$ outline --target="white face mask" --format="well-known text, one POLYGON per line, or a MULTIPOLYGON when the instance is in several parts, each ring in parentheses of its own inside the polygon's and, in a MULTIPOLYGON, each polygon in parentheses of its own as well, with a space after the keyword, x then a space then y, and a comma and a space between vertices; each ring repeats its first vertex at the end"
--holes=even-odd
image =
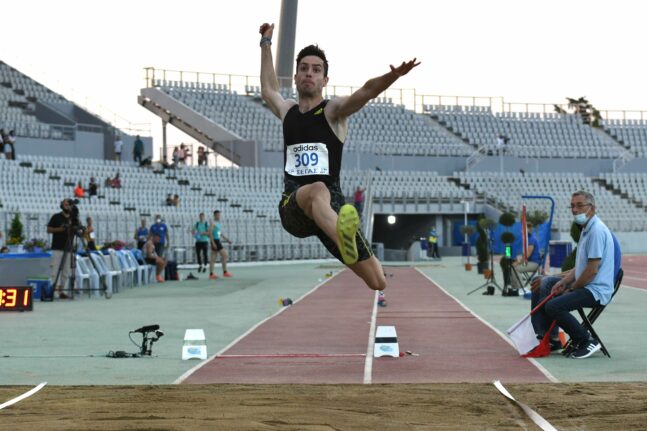
POLYGON ((156 219, 156 223, 161 223, 161 219, 157 218, 159 219, 156 219))
POLYGON ((574 220, 576 224, 581 225, 585 225, 588 220, 587 213, 580 213, 582 214, 578 214, 574 215, 574 220))

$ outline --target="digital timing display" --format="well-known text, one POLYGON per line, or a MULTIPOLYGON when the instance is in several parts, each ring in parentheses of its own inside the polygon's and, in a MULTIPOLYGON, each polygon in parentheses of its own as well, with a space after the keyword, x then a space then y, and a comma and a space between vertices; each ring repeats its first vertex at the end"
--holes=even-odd
POLYGON ((30 286, 20 286, 16 287, 0 287, 0 311, 32 311, 32 290, 30 286))

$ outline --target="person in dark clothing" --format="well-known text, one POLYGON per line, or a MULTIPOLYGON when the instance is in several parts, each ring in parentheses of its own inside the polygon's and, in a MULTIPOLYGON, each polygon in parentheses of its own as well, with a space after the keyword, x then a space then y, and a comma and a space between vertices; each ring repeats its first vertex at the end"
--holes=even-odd
POLYGON ((327 100, 323 99, 323 88, 328 84, 328 63, 324 52, 315 45, 308 46, 299 52, 296 63, 297 69, 294 79, 299 100, 284 99, 279 90, 279 85, 273 65, 271 45, 274 26, 266 23, 260 26, 261 42, 261 96, 271 110, 283 123, 284 145, 284 194, 278 207, 283 227, 294 236, 301 238, 316 235, 331 253, 360 277, 373 290, 382 290, 387 286, 381 264, 374 255, 359 228, 360 220, 354 205, 345 205, 345 200, 339 182, 343 145, 348 133, 348 118, 384 91, 399 78, 418 65, 416 59, 391 68, 390 72, 368 81, 359 89, 349 96, 327 100))
POLYGON ((141 140, 139 135, 137 135, 133 146, 133 160, 141 164, 144 151, 143 141, 141 140))
POLYGON ((60 203, 61 212, 55 214, 51 217, 47 226, 47 233, 52 234, 51 249, 52 257, 50 261, 50 281, 57 284, 53 287, 58 293, 60 299, 66 299, 70 298, 64 291, 68 279, 70 275, 70 255, 73 251, 73 241, 74 233, 69 227, 71 222, 72 214, 72 201, 69 199, 65 199, 60 203), (57 281, 56 278, 60 268, 60 273, 57 281))

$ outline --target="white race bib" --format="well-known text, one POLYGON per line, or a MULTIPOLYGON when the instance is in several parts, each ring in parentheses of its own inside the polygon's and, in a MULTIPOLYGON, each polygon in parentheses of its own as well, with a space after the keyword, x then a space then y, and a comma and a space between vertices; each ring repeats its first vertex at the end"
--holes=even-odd
POLYGON ((326 145, 322 143, 301 143, 287 146, 285 172, 290 175, 295 176, 324 175, 329 175, 329 165, 328 150, 326 145))

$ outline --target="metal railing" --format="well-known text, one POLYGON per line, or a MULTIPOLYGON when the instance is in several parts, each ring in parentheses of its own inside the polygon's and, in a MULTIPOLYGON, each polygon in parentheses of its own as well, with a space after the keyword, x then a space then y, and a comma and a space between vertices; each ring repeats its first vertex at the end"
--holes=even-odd
MULTIPOLYGON (((488 107, 493 112, 511 112, 538 113, 542 114, 555 113, 555 106, 559 106, 562 110, 568 111, 568 104, 563 102, 552 103, 508 102, 501 96, 467 96, 419 94, 416 89, 390 88, 379 97, 383 101, 396 105, 400 105, 419 113, 425 113, 425 106, 437 106, 488 107)), ((153 67, 145 67, 145 87, 153 87, 162 81, 170 82, 215 84, 226 85, 230 91, 235 91, 239 94, 247 94, 250 87, 260 86, 260 77, 256 76, 162 69, 157 69, 153 67)), ((647 119, 647 110, 599 110, 603 119, 636 119, 643 120, 647 119)), ((330 85, 325 88, 324 93, 326 97, 345 96, 360 88, 360 86, 340 85, 330 85)))

